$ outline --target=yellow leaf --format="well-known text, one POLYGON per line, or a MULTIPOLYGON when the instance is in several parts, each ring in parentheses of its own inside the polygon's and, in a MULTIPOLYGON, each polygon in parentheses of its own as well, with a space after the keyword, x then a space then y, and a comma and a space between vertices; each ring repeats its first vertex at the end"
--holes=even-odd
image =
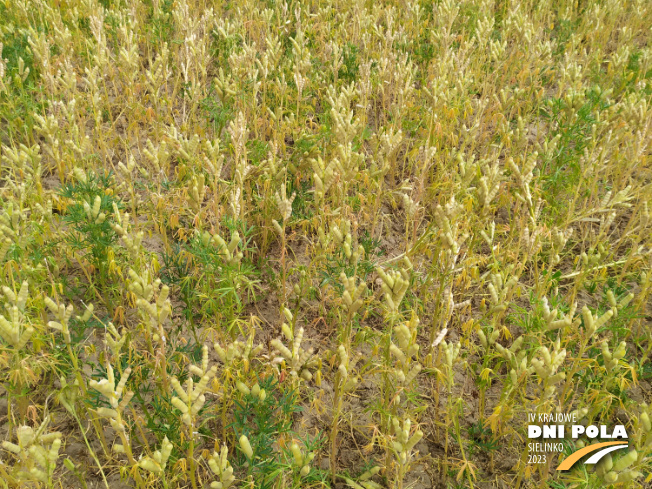
POLYGON ((480 376, 482 380, 486 382, 487 381, 489 380, 489 375, 493 373, 494 373, 492 369, 488 368, 484 368, 481 373, 480 376))

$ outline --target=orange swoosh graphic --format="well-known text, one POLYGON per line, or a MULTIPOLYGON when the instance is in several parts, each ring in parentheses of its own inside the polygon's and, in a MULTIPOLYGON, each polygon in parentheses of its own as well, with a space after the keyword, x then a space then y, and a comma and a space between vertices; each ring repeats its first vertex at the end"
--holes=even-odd
POLYGON ((579 450, 575 452, 568 457, 558 466, 556 470, 568 470, 580 459, 584 456, 605 447, 616 445, 625 444, 629 443, 625 441, 616 441, 614 442, 606 442, 595 444, 590 445, 579 450))

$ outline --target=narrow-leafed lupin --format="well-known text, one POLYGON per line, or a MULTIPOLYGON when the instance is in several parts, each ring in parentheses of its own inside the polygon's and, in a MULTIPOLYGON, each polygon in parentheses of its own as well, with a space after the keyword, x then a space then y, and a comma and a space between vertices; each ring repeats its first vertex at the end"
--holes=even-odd
POLYGON ((248 460, 252 460, 254 456, 254 453, 248 438, 248 437, 244 434, 240 436, 239 440, 239 444, 242 451, 244 453, 248 460))
POLYGON ((394 397, 397 403, 401 403, 401 391, 405 388, 409 388, 412 384, 422 369, 422 365, 418 361, 416 357, 419 350, 419 346, 416 342, 416 337, 419 320, 417 316, 413 314, 411 320, 395 326, 394 331, 397 339, 397 343, 391 341, 389 348, 390 353, 394 359, 394 364, 390 371, 390 373, 399 387, 394 397))
POLYGON ((206 401, 205 393, 209 390, 209 381, 217 374, 217 366, 213 365, 209 370, 208 365, 208 349, 204 344, 201 366, 192 365, 188 367, 189 372, 201 378, 196 384, 192 379, 192 375, 188 376, 185 389, 180 383, 177 377, 173 376, 169 381, 177 395, 172 397, 171 402, 182 413, 181 420, 185 425, 190 427, 195 425, 197 416, 206 401))
POLYGON ((296 191, 289 197, 287 196, 286 191, 286 186, 284 183, 281 187, 281 192, 275 192, 275 198, 277 206, 282 218, 283 222, 287 221, 290 217, 292 213, 292 204, 296 196, 296 191))
POLYGON ((121 439, 122 443, 113 445, 113 450, 118 453, 125 453, 129 454, 130 459, 133 459, 127 426, 123 418, 123 414, 134 394, 131 390, 123 393, 132 368, 125 369, 117 385, 116 386, 114 372, 112 366, 107 364, 107 377, 99 381, 93 380, 89 381, 89 387, 98 391, 109 401, 110 408, 99 407, 95 411, 99 416, 108 420, 113 429, 117 432, 121 439))
POLYGON ((254 333, 253 329, 248 338, 246 343, 236 340, 223 347, 218 342, 214 343, 214 348, 218 356, 224 365, 227 367, 231 366, 236 360, 241 360, 245 365, 245 370, 248 365, 265 347, 261 344, 254 346, 255 331, 254 333))
POLYGON ((309 381, 314 377, 312 371, 318 367, 319 363, 319 359, 314 356, 312 347, 306 351, 300 346, 303 339, 304 329, 302 326, 295 334, 293 340, 286 338, 292 342, 292 351, 278 338, 274 339, 269 344, 282 356, 275 359, 277 363, 285 361, 290 370, 290 375, 296 378, 300 378, 309 381))
POLYGON ((349 277, 343 272, 340 273, 340 280, 344 286, 344 291, 342 297, 349 316, 353 316, 360 308, 363 304, 363 296, 367 289, 366 283, 360 282, 356 287, 356 276, 349 277))
POLYGON ((381 280, 381 287, 384 293, 384 298, 389 311, 394 313, 398 312, 400 304, 406 294, 410 281, 410 274, 412 270, 412 264, 408 258, 404 257, 402 261, 403 266, 398 270, 386 270, 377 266, 376 271, 381 280))
POLYGON ((574 319, 575 312, 577 308, 577 302, 573 303, 568 313, 558 319, 559 312, 558 308, 551 310, 546 296, 542 298, 543 317, 546 323, 546 329, 550 331, 552 330, 569 327, 572 325, 579 325, 579 319, 575 320, 574 319))
POLYGON ((28 297, 28 282, 24 281, 17 296, 8 286, 2 286, 2 291, 9 303, 5 303, 5 309, 8 315, 7 317, 0 313, 0 337, 16 350, 21 350, 30 340, 34 332, 33 326, 27 322, 27 318, 25 314, 25 308, 28 297))
POLYGON ((294 466, 298 469, 301 476, 303 477, 307 476, 310 472, 310 464, 315 457, 314 453, 310 452, 306 455, 301 451, 297 443, 293 442, 290 447, 290 450, 293 456, 293 460, 294 466))
POLYGON ((206 231, 198 235, 204 247, 213 246, 217 248, 219 254, 226 264, 233 266, 239 265, 243 257, 243 253, 240 251, 239 246, 242 240, 238 231, 232 231, 230 240, 228 243, 217 233, 212 234, 206 231))
POLYGON ((58 432, 46 432, 51 418, 47 415, 37 430, 29 426, 19 426, 16 431, 17 444, 6 441, 2 442, 2 447, 16 456, 16 464, 12 467, 4 466, 17 481, 28 483, 32 481, 42 482, 50 488, 53 481, 53 477, 62 444, 62 434, 58 432))
POLYGON ((567 353, 565 348, 561 348, 560 338, 554 342, 552 350, 545 346, 540 348, 538 352, 539 356, 531 360, 531 365, 538 376, 542 379, 544 387, 544 397, 549 398, 556 392, 558 383, 566 379, 566 372, 558 372, 564 361, 567 353))
POLYGON ((614 314, 613 309, 606 312, 601 316, 598 317, 593 315, 589 308, 585 305, 582 309, 583 324, 584 326, 586 336, 587 334, 587 339, 591 338, 597 330, 609 321, 614 314))
POLYGON ((161 449, 154 452, 151 457, 148 456, 138 461, 138 465, 148 471, 157 474, 161 474, 165 471, 167 464, 169 458, 173 448, 172 444, 168 439, 166 435, 161 444, 161 449))
POLYGON ((392 418, 392 425, 395 438, 392 444, 400 465, 407 465, 413 456, 412 451, 414 447, 423 437, 423 432, 417 428, 412 434, 411 430, 412 422, 410 418, 407 418, 401 421, 397 418, 392 418))
MULTIPOLYGON (((71 340, 69 328, 69 321, 73 313, 73 305, 69 304, 67 307, 62 304, 56 304, 53 300, 48 297, 46 297, 44 301, 46 305, 59 321, 49 321, 47 325, 51 328, 61 332, 66 343, 70 343, 71 340)), ((84 315, 88 314, 88 320, 94 309, 90 308, 90 314, 88 308, 84 315)))
POLYGON ((233 474, 233 469, 228 460, 228 449, 226 445, 223 445, 219 454, 215 452, 208 458, 208 464, 211 470, 219 479, 210 483, 211 489, 227 489, 232 486, 235 481, 235 477, 233 474))

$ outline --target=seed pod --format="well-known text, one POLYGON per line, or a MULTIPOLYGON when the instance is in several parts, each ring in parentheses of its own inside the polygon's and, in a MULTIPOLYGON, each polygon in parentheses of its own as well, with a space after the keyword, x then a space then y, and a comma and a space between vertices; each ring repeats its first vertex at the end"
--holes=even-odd
POLYGON ((239 439, 239 441, 240 447, 247 458, 247 459, 251 460, 253 457, 253 451, 249 441, 247 437, 243 434, 239 439))
POLYGON ((118 415, 117 410, 101 407, 97 409, 96 410, 97 414, 102 417, 109 418, 117 419, 118 415))
POLYGON ((247 396, 251 394, 251 392, 249 388, 243 383, 239 381, 235 383, 237 388, 242 394, 247 396))
POLYGON ((220 359, 223 363, 227 363, 227 359, 225 350, 217 343, 214 343, 214 348, 220 359))
POLYGON ((407 384, 411 384, 419 373, 421 371, 422 367, 420 364, 416 364, 405 377, 405 383, 407 384))
POLYGON ((192 406, 191 411, 191 415, 196 416, 201 409, 205 403, 205 397, 202 393, 201 395, 199 395, 196 401, 192 406))
POLYGON ((176 397, 171 398, 171 403, 184 414, 188 413, 188 409, 187 405, 182 402, 182 400, 176 397))
POLYGON ((74 463, 68 458, 66 458, 63 462, 64 466, 69 470, 71 471, 75 471, 76 469, 74 463))
POLYGON ((495 343, 500 335, 500 331, 499 329, 495 329, 490 336, 489 340, 489 344, 492 345, 495 343))
POLYGON ((283 309, 283 313, 289 323, 293 321, 293 316, 290 310, 289 309, 284 307, 283 309))
POLYGON ((283 229, 277 221, 273 219, 272 222, 275 229, 280 236, 283 237, 284 235, 285 234, 283 229))
POLYGON ((481 345, 486 349, 488 346, 487 339, 483 331, 482 330, 478 330, 478 334, 480 341, 481 345))
POLYGON ((94 200, 93 206, 92 208, 90 217, 94 219, 97 218, 98 215, 100 211, 101 203, 101 196, 97 195, 94 200))
POLYGON ((618 359, 622 359, 625 356, 626 352, 626 342, 622 341, 618 346, 614 352, 614 358, 620 360, 618 359))
POLYGON ((614 464, 614 471, 620 472, 624 470, 637 461, 638 457, 638 453, 634 448, 624 456, 617 460, 614 464))
POLYGON ((342 390, 347 393, 352 391, 356 388, 358 381, 358 379, 354 377, 347 380, 347 382, 343 385, 342 390))
POLYGON ((297 444, 293 442, 290 448, 290 449, 293 455, 295 463, 298 467, 303 465, 303 455, 300 450, 297 444))
POLYGON ((162 472, 162 469, 160 465, 153 460, 149 458, 145 458, 145 459, 138 461, 138 465, 144 469, 149 471, 150 472, 157 474, 162 472))
POLYGON ((616 472, 612 471, 606 473, 604 477, 605 482, 612 484, 616 482, 618 479, 618 475, 616 472))
POLYGON ((632 470, 628 470, 618 474, 618 482, 628 482, 643 477, 643 474, 640 472, 632 470))
POLYGON ((423 432, 421 430, 417 430, 411 438, 410 438, 405 446, 405 450, 409 451, 410 450, 421 440, 423 436, 423 432))
POLYGON ((283 323, 281 328, 284 335, 289 341, 292 341, 293 337, 293 335, 291 330, 289 326, 285 323, 283 323))
POLYGON ((300 375, 304 380, 309 381, 311 380, 313 376, 311 372, 305 369, 301 371, 301 375, 300 375))
POLYGON ((13 453, 18 454, 21 452, 21 447, 10 442, 5 441, 3 442, 2 443, 2 447, 7 450, 13 453))
POLYGON ((520 348, 524 340, 524 336, 519 336, 513 343, 511 347, 510 346, 510 351, 515 352, 517 352, 520 348))
POLYGON ((278 350, 285 359, 290 360, 292 357, 292 353, 286 346, 282 344, 280 340, 276 339, 275 339, 270 342, 270 344, 277 350, 278 350))
POLYGON ((598 464, 596 468, 597 475, 603 476, 611 470, 613 466, 613 460, 611 454, 606 454, 598 464))
POLYGON ((400 362, 404 363, 406 362, 406 358, 404 354, 396 345, 392 343, 390 346, 390 351, 400 362))
POLYGON ((565 373, 561 372, 563 373, 558 373, 548 378, 549 385, 553 385, 565 379, 565 373))

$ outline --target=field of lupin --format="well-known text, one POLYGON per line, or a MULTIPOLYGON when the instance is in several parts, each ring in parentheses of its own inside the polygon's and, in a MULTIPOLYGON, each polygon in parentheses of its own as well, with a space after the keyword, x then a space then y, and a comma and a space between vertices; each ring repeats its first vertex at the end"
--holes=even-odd
POLYGON ((220 0, 0 0, 0 489, 318 489, 642 489, 652 484, 652 6, 646 0, 380 0, 220 0))

